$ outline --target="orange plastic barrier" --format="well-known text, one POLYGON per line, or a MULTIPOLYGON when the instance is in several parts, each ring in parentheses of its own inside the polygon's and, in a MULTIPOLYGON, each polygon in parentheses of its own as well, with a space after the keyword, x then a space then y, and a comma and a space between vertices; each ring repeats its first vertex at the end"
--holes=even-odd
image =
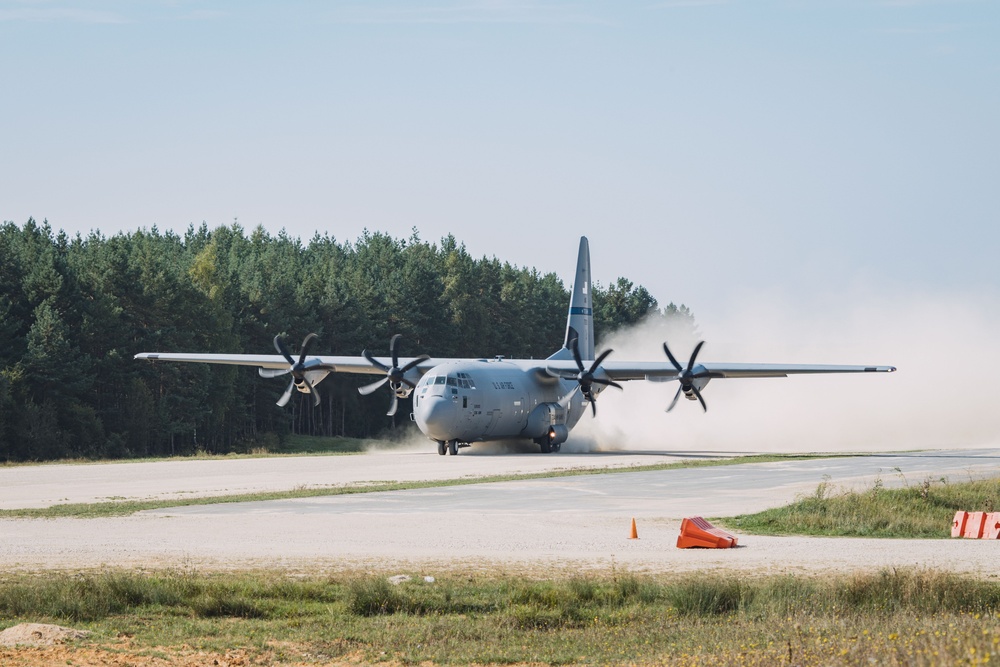
POLYGON ((955 514, 951 531, 951 537, 960 537, 964 534, 968 518, 968 512, 964 511, 957 511, 955 514))
POLYGON ((993 540, 1000 539, 1000 512, 993 512, 987 514, 982 538, 993 540))
POLYGON ((977 539, 982 538, 985 521, 986 512, 969 512, 965 528, 963 532, 963 537, 968 538, 977 539))
POLYGON ((690 548, 694 547, 707 548, 729 548, 737 546, 737 538, 732 535, 713 526, 701 517, 691 517, 682 519, 680 534, 677 541, 677 548, 690 548))

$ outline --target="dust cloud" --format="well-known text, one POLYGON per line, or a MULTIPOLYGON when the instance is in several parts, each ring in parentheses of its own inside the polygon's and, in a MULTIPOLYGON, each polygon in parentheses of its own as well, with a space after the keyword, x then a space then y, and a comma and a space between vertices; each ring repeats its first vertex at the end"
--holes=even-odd
MULTIPOLYGON (((996 406, 1000 376, 1000 308, 995 297, 945 295, 880 298, 854 294, 813 304, 808 315, 775 298, 749 297, 718 321, 699 321, 700 335, 706 341, 698 360, 728 362, 896 365, 897 373, 796 376, 785 378, 712 380, 702 393, 709 408, 705 414, 698 403, 681 399, 671 414, 664 411, 676 391, 677 383, 628 382, 623 393, 610 388, 599 396, 597 420, 585 415, 567 443, 570 449, 750 452, 843 452, 1000 446, 1000 407, 996 406)), ((662 342, 669 333, 647 323, 610 337, 598 347, 615 349, 612 360, 663 360, 662 342)), ((668 338, 674 355, 684 364, 696 341, 668 338)))
POLYGON ((393 455, 401 453, 415 453, 433 451, 435 444, 422 434, 416 426, 408 422, 391 430, 381 433, 378 440, 373 440, 364 444, 364 452, 368 454, 384 454, 393 455))

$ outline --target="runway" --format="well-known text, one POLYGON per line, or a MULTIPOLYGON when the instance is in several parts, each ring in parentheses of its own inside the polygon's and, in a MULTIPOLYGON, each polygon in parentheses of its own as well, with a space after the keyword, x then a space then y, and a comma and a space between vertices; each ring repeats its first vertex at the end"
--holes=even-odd
MULTIPOLYGON (((892 540, 741 536, 741 548, 729 550, 677 550, 674 545, 682 516, 728 516, 778 506, 813 491, 823 480, 840 487, 863 487, 878 477, 886 487, 920 483, 923 479, 961 481, 1000 473, 1000 449, 969 449, 761 463, 643 472, 624 472, 343 496, 163 509, 109 519, 0 520, 0 567, 23 570, 70 569, 106 566, 232 569, 279 566, 295 570, 399 569, 429 573, 467 569, 503 569, 535 574, 609 568, 662 572, 714 569, 762 572, 820 572, 907 566, 931 567, 982 574, 995 573, 1000 543, 968 540, 892 540), (638 521, 639 540, 627 540, 631 517, 638 521)), ((63 481, 71 497, 117 496, 124 486, 142 488, 146 476, 152 489, 179 489, 169 485, 183 480, 187 493, 218 492, 239 470, 255 480, 243 485, 266 485, 268 468, 290 489, 292 469, 326 470, 341 483, 369 480, 411 479, 434 473, 438 479, 490 474, 498 470, 528 470, 610 465, 621 466, 668 460, 664 453, 596 455, 518 455, 439 457, 434 453, 193 462, 200 474, 182 480, 170 463, 11 468, 0 471, 0 504, 35 506, 63 481), (123 482, 84 483, 80 469, 103 468, 99 476, 123 482), (5 484, 23 471, 35 484, 5 484), (116 472, 129 465, 127 478, 116 472)))

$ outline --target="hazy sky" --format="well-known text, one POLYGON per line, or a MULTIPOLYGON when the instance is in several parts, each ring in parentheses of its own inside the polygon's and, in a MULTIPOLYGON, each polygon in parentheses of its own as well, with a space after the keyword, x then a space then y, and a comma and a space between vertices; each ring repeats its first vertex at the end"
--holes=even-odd
POLYGON ((353 241, 365 228, 434 241, 452 232, 477 256, 491 255, 570 278, 578 236, 590 236, 595 276, 605 284, 624 274, 663 301, 685 302, 706 322, 760 294, 796 308, 850 298, 954 294, 1000 296, 1000 2, 968 0, 845 0, 605 2, 263 2, 0 0, 0 219, 23 223, 30 215, 73 234, 98 229, 106 234, 152 226, 182 231, 191 223, 261 225, 308 239, 317 231, 353 241))

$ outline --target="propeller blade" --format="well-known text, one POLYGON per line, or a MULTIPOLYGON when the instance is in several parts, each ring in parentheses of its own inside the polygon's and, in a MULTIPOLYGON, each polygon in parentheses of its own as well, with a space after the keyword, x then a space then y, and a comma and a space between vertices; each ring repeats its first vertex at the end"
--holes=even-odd
POLYGON ((289 384, 282 396, 281 396, 277 402, 278 407, 284 407, 288 402, 294 389, 294 379, 289 384))
POLYGON ((415 367, 420 363, 429 359, 430 359, 429 355, 423 354, 409 362, 400 369, 401 373, 405 373, 415 367))
POLYGON ((696 359, 701 349, 704 344, 704 341, 700 341, 696 346, 692 354, 687 367, 687 372, 690 373, 693 368, 695 364, 696 359))
POLYGON ((590 368, 590 372, 594 373, 601 364, 613 351, 612 349, 608 349, 603 352, 598 357, 593 363, 590 368))
POLYGON ((569 379, 574 380, 578 378, 578 374, 572 371, 569 371, 547 367, 547 372, 552 375, 565 379, 569 379))
POLYGON ((707 407, 706 403, 697 387, 694 385, 692 385, 692 389, 702 406, 704 412, 707 412, 707 407))
POLYGON ((568 409, 571 402, 576 393, 580 390, 580 386, 576 385, 571 391, 558 401, 558 404, 564 409, 568 409))
POLYGON ((372 383, 358 388, 359 394, 366 395, 370 394, 388 382, 388 377, 385 377, 372 383))
POLYGON ((387 366, 380 362, 376 359, 365 349, 362 354, 368 360, 370 364, 384 372, 389 372, 391 369, 391 367, 387 366))
POLYGON ((389 347, 392 364, 391 366, 382 363, 365 349, 362 353, 366 360, 375 368, 384 372, 386 376, 370 384, 360 387, 359 392, 364 395, 370 394, 387 383, 392 393, 392 402, 386 416, 394 416, 397 412, 400 394, 406 397, 417 386, 414 382, 406 378, 405 374, 426 360, 430 359, 429 355, 424 354, 414 358, 408 362, 400 369, 399 364, 399 349, 401 334, 396 334, 391 337, 389 347), (401 390, 405 386, 409 390, 401 390))
POLYGON ((321 401, 320 395, 313 385, 309 381, 307 378, 303 377, 303 381, 308 387, 313 398, 314 403, 314 407, 318 407, 321 401))
POLYGON ((291 355, 280 335, 276 335, 273 340, 274 347, 285 359, 290 367, 286 369, 275 369, 259 368, 258 372, 261 377, 272 378, 291 373, 293 377, 285 391, 276 404, 281 407, 285 406, 289 401, 297 381, 303 381, 313 395, 314 403, 318 407, 320 400, 319 394, 315 389, 311 382, 306 378, 304 364, 308 353, 308 349, 313 342, 318 337, 316 333, 310 333, 304 339, 301 346, 299 357, 297 363, 291 355))
POLYGON ((666 412, 670 412, 676 405, 681 395, 683 390, 682 386, 679 385, 676 393, 673 399, 670 404, 666 409, 666 412))
POLYGON ((576 363, 580 373, 583 373, 585 370, 581 357, 579 350, 578 338, 574 337, 571 341, 571 350, 573 354, 574 359, 576 363))
POLYGON ((666 342, 663 343, 663 348, 668 358, 678 372, 682 372, 683 368, 672 354, 666 342))
POLYGON ((313 340, 315 340, 318 336, 314 333, 309 333, 303 341, 298 362, 299 366, 303 364, 307 355, 308 349, 313 340))
POLYGON ((397 333, 398 334, 393 335, 390 341, 390 352, 392 363, 393 368, 398 367, 398 342, 402 335, 397 333))
POLYGON ((287 360, 290 366, 294 365, 295 363, 294 359, 293 359, 279 335, 276 335, 273 340, 274 345, 276 350, 287 360))
POLYGON ((610 380, 606 380, 601 378, 594 378, 593 382, 601 385, 614 387, 620 390, 624 390, 622 386, 616 382, 610 380))

